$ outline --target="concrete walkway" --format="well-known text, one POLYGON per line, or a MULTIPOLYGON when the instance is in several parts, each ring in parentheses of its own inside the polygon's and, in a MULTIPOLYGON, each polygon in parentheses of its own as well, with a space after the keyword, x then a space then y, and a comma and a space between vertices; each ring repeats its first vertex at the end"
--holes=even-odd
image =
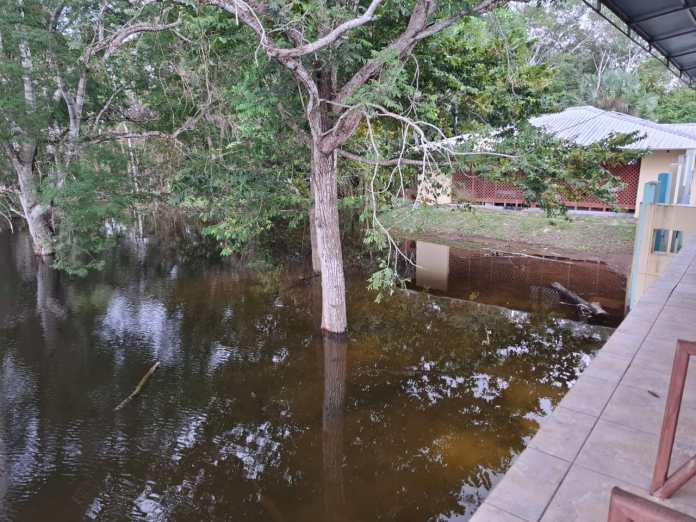
MULTIPOLYGON (((614 486, 648 497, 670 375, 677 338, 696 341, 696 240, 689 242, 626 318, 555 410, 543 423, 539 431, 475 514, 471 522, 570 521, 602 522, 607 520, 610 489, 614 486)), ((672 472, 690 456, 696 455, 696 361, 691 361, 671 467, 672 472)), ((696 517, 696 477, 664 504, 696 517)))

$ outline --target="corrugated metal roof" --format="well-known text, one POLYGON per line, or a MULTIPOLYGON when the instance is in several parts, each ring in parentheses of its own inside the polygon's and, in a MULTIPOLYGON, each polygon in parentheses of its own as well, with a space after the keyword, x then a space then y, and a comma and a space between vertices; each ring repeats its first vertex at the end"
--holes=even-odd
POLYGON ((599 109, 591 106, 571 107, 559 113, 544 115, 530 119, 530 123, 560 138, 575 142, 581 145, 588 145, 599 141, 615 133, 628 133, 637 132, 644 137, 627 147, 634 149, 665 150, 672 149, 687 149, 696 148, 696 124, 661 124, 621 113, 599 109))
POLYGON ((679 132, 685 133, 696 138, 696 123, 678 123, 676 124, 660 124, 663 126, 679 132))
POLYGON ((692 86, 696 84, 696 0, 583 0, 585 4, 600 14, 632 40, 652 54, 661 57, 668 67, 681 78, 689 81, 692 86), (607 11, 615 15, 611 17, 607 11))

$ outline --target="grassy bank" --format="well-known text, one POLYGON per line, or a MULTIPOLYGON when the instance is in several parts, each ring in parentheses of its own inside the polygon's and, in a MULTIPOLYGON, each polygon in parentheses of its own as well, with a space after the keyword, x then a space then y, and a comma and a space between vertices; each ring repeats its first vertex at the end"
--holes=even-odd
MULTIPOLYGON (((571 215, 566 218, 550 219, 540 212, 486 209, 482 208, 432 207, 413 208, 409 206, 395 209, 382 216, 383 221, 397 237, 413 239, 429 239, 454 246, 464 246, 474 243, 485 243, 503 249, 572 256, 580 258, 599 259, 612 263, 619 257, 631 257, 635 230, 635 221, 632 217, 609 215, 604 216, 584 215, 571 215)), ((620 263, 627 263, 625 258, 620 263)))

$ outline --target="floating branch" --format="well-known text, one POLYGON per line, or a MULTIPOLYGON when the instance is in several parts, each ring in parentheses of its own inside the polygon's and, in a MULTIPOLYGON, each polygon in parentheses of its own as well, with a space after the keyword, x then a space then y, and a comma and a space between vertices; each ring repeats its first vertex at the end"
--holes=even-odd
POLYGON ((115 412, 121 409, 136 396, 140 393, 142 389, 148 380, 157 369, 161 363, 158 360, 148 371, 142 378, 137 385, 131 394, 118 405, 114 409, 115 412))

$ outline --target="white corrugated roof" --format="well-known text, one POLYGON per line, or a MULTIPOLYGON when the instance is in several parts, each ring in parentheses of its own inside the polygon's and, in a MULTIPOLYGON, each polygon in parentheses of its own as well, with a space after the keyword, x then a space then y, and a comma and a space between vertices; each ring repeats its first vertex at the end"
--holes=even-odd
POLYGON ((625 133, 638 132, 643 138, 628 146, 633 149, 665 150, 670 149, 687 149, 696 148, 696 124, 661 124, 621 113, 599 109, 591 106, 570 107, 559 113, 548 114, 530 119, 530 124, 543 129, 559 138, 569 140, 581 145, 588 145, 604 139, 614 133, 625 133))
POLYGON ((696 123, 677 123, 675 124, 659 124, 662 126, 679 132, 688 134, 696 139, 696 123))

